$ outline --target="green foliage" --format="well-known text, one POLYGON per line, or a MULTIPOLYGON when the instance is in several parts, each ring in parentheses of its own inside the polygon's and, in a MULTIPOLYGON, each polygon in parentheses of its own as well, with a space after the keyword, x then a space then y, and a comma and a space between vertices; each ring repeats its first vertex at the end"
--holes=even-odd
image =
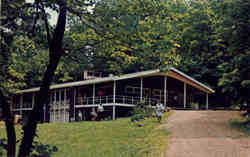
POLYGON ((250 137, 250 117, 248 116, 244 116, 246 117, 234 118, 231 122, 232 127, 237 129, 241 131, 246 135, 250 137))
MULTIPOLYGON (((134 1, 104 1, 99 2, 95 7, 92 14, 88 16, 89 20, 93 23, 98 23, 98 26, 87 29, 81 33, 77 32, 72 34, 73 41, 78 45, 88 45, 92 52, 93 62, 95 66, 94 68, 101 71, 105 70, 111 72, 121 73, 162 67, 176 65, 180 62, 180 56, 176 54, 176 50, 181 46, 175 41, 174 35, 171 33, 175 31, 173 26, 173 22, 175 19, 174 14, 169 8, 169 4, 162 1, 149 1, 151 0, 141 1, 136 0, 134 1)), ((72 31, 75 30, 73 25, 72 31)), ((79 28, 79 25, 75 26, 79 28)))
POLYGON ((145 120, 143 119, 148 118, 152 117, 153 109, 151 105, 149 104, 144 103, 146 102, 141 102, 137 104, 133 109, 132 114, 133 114, 131 118, 131 122, 145 120))
POLYGON ((7 141, 7 140, 3 138, 4 139, 0 138, 0 156, 4 156, 3 155, 5 149, 3 148, 6 147, 7 143, 6 145, 7 141))
POLYGON ((250 15, 249 11, 250 1, 238 0, 233 1, 231 0, 218 1, 214 0, 208 1, 189 1, 184 5, 179 5, 184 3, 180 0, 177 4, 176 10, 183 11, 179 13, 183 20, 176 22, 176 26, 179 30, 179 42, 181 46, 179 49, 178 53, 182 55, 182 61, 180 65, 180 68, 187 73, 197 79, 207 83, 216 90, 216 92, 219 97, 227 95, 231 98, 231 102, 241 103, 249 98, 246 93, 249 93, 249 65, 250 36, 250 28, 249 21, 250 15))
MULTIPOLYGON (((247 95, 243 93, 249 93, 249 67, 248 65, 250 49, 249 1, 239 0, 209 1, 195 0, 187 1, 183 0, 169 1, 160 0, 156 1, 147 0, 143 1, 138 0, 130 1, 117 0, 117 1, 104 0, 88 4, 91 5, 96 4, 90 12, 86 7, 86 4, 73 1, 68 1, 69 8, 68 21, 68 28, 65 34, 64 41, 65 43, 64 48, 67 53, 62 58, 56 71, 54 83, 79 80, 83 77, 81 71, 88 69, 118 74, 139 71, 147 69, 159 68, 165 72, 172 66, 177 66, 185 72, 199 80, 206 83, 223 95, 229 95, 236 101, 241 102, 247 99, 247 95), (74 7, 77 3, 78 7, 74 7)), ((8 30, 1 28, 2 35, 1 42, 3 52, 0 57, 0 74, 1 88, 6 90, 6 93, 11 93, 25 86, 27 87, 40 86, 42 77, 48 62, 48 48, 46 34, 45 24, 42 16, 43 14, 40 9, 38 19, 41 21, 33 27, 35 15, 36 11, 30 7, 19 8, 24 5, 25 1, 9 3, 3 1, 3 11, 1 16, 1 20, 4 28, 8 28, 8 30), (19 23, 12 22, 14 17, 19 23)), ((54 1, 44 1, 47 7, 56 10, 56 6, 54 1)))
POLYGON ((55 146, 54 146, 47 144, 42 144, 42 143, 38 141, 34 141, 33 143, 32 154, 31 152, 30 157, 52 157, 53 154, 57 154, 55 153, 58 152, 58 148, 55 146))

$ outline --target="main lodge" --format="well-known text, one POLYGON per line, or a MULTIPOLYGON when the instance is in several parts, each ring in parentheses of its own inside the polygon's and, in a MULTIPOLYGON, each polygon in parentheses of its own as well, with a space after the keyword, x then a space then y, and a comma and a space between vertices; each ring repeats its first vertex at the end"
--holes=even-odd
MULTIPOLYGON (((90 112, 100 104, 104 105, 104 110, 113 120, 117 117, 124 116, 137 104, 142 101, 152 105, 159 101, 166 106, 174 108, 184 108, 182 109, 190 108, 192 103, 199 101, 204 104, 204 108, 208 109, 208 95, 215 91, 180 71, 175 68, 170 68, 169 72, 163 72, 158 69, 145 71, 117 76, 102 77, 94 78, 81 81, 58 84, 50 86, 50 91, 48 101, 43 110, 43 114, 41 118, 43 122, 68 122, 77 120, 80 112, 83 116, 83 120, 89 120, 90 112)), ((39 88, 32 88, 18 91, 16 95, 13 96, 12 103, 12 111, 16 114, 22 115, 24 117, 32 110, 39 88)))

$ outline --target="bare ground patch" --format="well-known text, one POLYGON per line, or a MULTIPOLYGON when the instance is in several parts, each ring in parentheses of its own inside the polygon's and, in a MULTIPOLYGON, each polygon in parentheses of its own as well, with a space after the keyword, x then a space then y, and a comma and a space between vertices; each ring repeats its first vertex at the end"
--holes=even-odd
POLYGON ((175 114, 171 115, 168 122, 167 129, 171 134, 172 137, 169 146, 169 148, 166 153, 166 157, 250 157, 250 140, 243 133, 236 129, 232 129, 230 125, 231 119, 240 114, 240 112, 230 111, 176 111, 175 114))

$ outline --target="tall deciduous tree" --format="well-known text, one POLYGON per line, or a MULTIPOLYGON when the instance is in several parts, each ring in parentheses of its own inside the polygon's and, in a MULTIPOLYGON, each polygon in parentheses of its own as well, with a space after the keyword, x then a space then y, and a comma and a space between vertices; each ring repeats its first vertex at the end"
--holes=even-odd
MULTIPOLYGON (((15 26, 17 28, 21 28, 20 31, 23 37, 29 36, 37 44, 41 44, 35 38, 41 27, 40 22, 43 21, 43 26, 45 26, 47 41, 47 46, 49 50, 49 59, 48 64, 45 71, 40 88, 39 96, 35 99, 35 103, 34 108, 30 114, 27 122, 23 128, 24 134, 20 147, 18 156, 23 157, 28 156, 31 151, 32 145, 33 140, 36 133, 36 128, 38 123, 40 119, 40 114, 46 101, 48 94, 50 85, 55 71, 57 67, 61 57, 65 54, 63 47, 63 43, 64 33, 66 25, 66 14, 68 9, 73 12, 77 11, 79 15, 86 13, 86 6, 94 4, 91 1, 85 2, 72 1, 70 4, 65 1, 42 1, 36 0, 31 3, 27 3, 24 1, 9 4, 5 3, 6 8, 4 8, 6 15, 0 18, 8 19, 4 21, 13 21, 11 26, 15 26), (58 18, 56 26, 52 33, 51 28, 48 22, 48 15, 45 10, 46 8, 50 8, 58 12, 58 18), (26 10, 23 12, 14 12, 16 13, 13 17, 13 14, 8 14, 8 6, 10 6, 15 10, 26 10), (80 8, 72 9, 75 4, 80 8), (30 21, 30 16, 34 20, 30 21), (27 25, 31 26, 33 27, 27 27, 27 25)), ((16 142, 14 138, 8 145, 8 156, 15 157, 15 146, 16 142)), ((9 108, 9 104, 7 104, 7 98, 3 95, 1 90, 1 107, 6 111, 10 112, 9 108)), ((6 123, 7 132, 8 140, 13 139, 16 135, 10 135, 9 137, 10 131, 7 125, 10 123, 6 123)), ((0 28, 7 31, 12 31, 16 34, 16 30, 10 30, 6 24, 4 28, 0 28)), ((7 59, 7 62, 2 64, 10 70, 10 66, 7 59)), ((7 52, 11 46, 6 43, 7 49, 6 47, 7 52)), ((11 123, 13 129, 13 117, 11 123)), ((10 130, 15 133, 15 130, 10 130)), ((5 114, 8 116, 11 114, 5 114)), ((1 88, 2 91, 4 88, 1 88)), ((2 45, 2 39, 1 42, 2 45)))
MULTIPOLYGON (((88 48, 95 53, 91 53, 95 67, 94 68, 101 71, 106 70, 109 72, 120 73, 136 71, 155 68, 165 68, 179 63, 181 57, 176 54, 176 50, 180 45, 174 40, 176 39, 173 33, 176 31, 173 24, 177 19, 174 12, 169 9, 170 4, 163 1, 153 1, 149 0, 141 1, 126 1, 120 0, 114 1, 104 0, 96 4, 95 8, 93 8, 93 13, 88 16, 88 20, 94 24, 98 24, 98 27, 90 27, 82 32, 73 33, 72 36, 74 43, 78 43, 79 47, 88 45, 88 48)), ((72 27, 79 27, 80 24, 72 27)), ((86 27, 83 24, 82 27, 86 27)))
POLYGON ((20 1, 11 3, 11 4, 4 0, 1 3, 1 22, 0 27, 1 35, 0 40, 1 38, 1 42, 0 65, 0 107, 2 110, 3 115, 0 115, 0 118, 3 118, 5 122, 7 137, 8 138, 6 148, 8 157, 15 157, 16 151, 16 135, 14 125, 14 117, 12 113, 10 108, 9 97, 10 93, 13 93, 17 89, 23 85, 23 75, 12 68, 12 63, 9 59, 13 53, 12 54, 13 48, 8 45, 12 45, 14 39, 14 35, 17 27, 17 25, 14 21, 21 16, 18 16, 24 12, 17 12, 16 7, 18 7, 24 3, 24 1, 20 1))
MULTIPOLYGON (((227 96, 229 105, 234 104, 243 103, 244 101, 248 102, 249 95, 246 93, 250 93, 249 88, 249 66, 246 66, 246 62, 249 58, 249 54, 250 40, 249 36, 250 32, 249 18, 250 14, 249 11, 250 3, 249 1, 239 0, 234 1, 230 0, 219 1, 215 0, 209 1, 187 1, 186 7, 180 6, 176 8, 180 8, 184 11, 181 15, 183 19, 175 25, 181 30, 180 37, 181 35, 179 42, 181 43, 181 47, 178 52, 183 55, 182 69, 191 75, 199 79, 209 83, 212 87, 216 89, 216 95, 220 96, 221 95, 227 96)), ((218 97, 217 102, 224 98, 218 97)))
MULTIPOLYGON (((63 44, 63 39, 66 23, 66 15, 67 9, 66 11, 67 4, 63 1, 59 1, 56 3, 59 7, 59 14, 55 30, 54 31, 52 38, 50 36, 50 32, 51 31, 47 30, 47 36, 49 47, 49 63, 45 72, 43 79, 38 96, 35 101, 35 104, 33 109, 30 115, 29 116, 27 124, 24 125, 23 129, 24 133, 21 145, 20 146, 19 153, 18 157, 23 157, 28 156, 31 151, 32 145, 33 140, 36 134, 36 129, 38 122, 39 122, 43 107, 46 101, 49 94, 49 87, 51 83, 53 76, 62 55, 63 56, 64 55, 63 44)), ((38 4, 36 5, 39 5, 39 1, 38 4)), ((44 9, 46 8, 41 8, 44 9)))

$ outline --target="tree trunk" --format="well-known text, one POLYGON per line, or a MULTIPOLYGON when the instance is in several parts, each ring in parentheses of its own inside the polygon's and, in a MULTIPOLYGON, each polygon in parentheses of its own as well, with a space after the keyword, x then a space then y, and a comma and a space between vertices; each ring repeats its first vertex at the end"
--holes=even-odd
POLYGON ((247 113, 250 117, 250 102, 248 100, 247 103, 247 113))
POLYGON ((61 57, 63 55, 62 44, 65 29, 66 21, 66 5, 63 1, 59 1, 60 11, 58 18, 57 24, 54 32, 52 41, 49 44, 49 54, 50 52, 49 64, 44 75, 41 87, 38 96, 35 100, 35 104, 33 109, 30 115, 29 116, 27 124, 23 127, 24 133, 24 135, 20 146, 19 151, 18 157, 26 157, 30 154, 32 146, 33 141, 36 134, 36 131, 37 125, 41 117, 44 105, 46 102, 49 95, 49 87, 51 83, 55 71, 57 67, 61 57))
POLYGON ((14 117, 10 109, 10 105, 7 100, 7 99, 4 95, 2 91, 0 89, 0 104, 2 108, 3 112, 3 116, 5 120, 6 131, 7 135, 7 142, 8 140, 7 147, 7 156, 10 157, 15 157, 16 151, 16 136, 14 124, 14 117))
POLYGON ((55 57, 52 62, 51 62, 47 68, 43 81, 43 85, 40 90, 39 95, 36 99, 35 102, 34 108, 29 116, 27 124, 23 126, 24 135, 20 147, 19 157, 24 157, 28 156, 31 151, 32 144, 35 136, 36 134, 36 128, 38 123, 41 119, 42 111, 44 105, 49 95, 49 84, 50 84, 55 71, 58 64, 61 56, 55 56, 55 57))

